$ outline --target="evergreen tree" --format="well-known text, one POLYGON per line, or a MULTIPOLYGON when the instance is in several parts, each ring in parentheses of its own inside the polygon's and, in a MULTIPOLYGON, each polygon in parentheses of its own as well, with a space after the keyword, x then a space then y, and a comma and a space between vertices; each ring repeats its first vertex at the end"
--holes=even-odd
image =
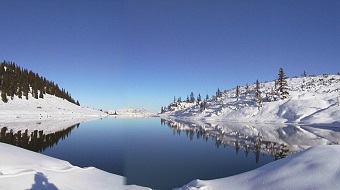
POLYGON ((255 93, 255 101, 259 109, 262 107, 262 100, 260 88, 260 82, 259 84, 258 80, 256 80, 255 93))
POLYGON ((205 100, 207 101, 209 99, 209 95, 207 93, 206 96, 205 100))
POLYGON ((278 95, 279 95, 281 99, 286 99, 289 95, 288 88, 288 84, 284 72, 282 68, 280 68, 279 71, 277 82, 278 87, 277 92, 278 90, 278 95))
POLYGON ((222 93, 218 87, 218 89, 216 93, 216 97, 222 97, 222 93))
POLYGON ((5 92, 2 91, 1 93, 2 101, 5 103, 9 102, 8 101, 7 97, 5 92))
POLYGON ((43 93, 43 91, 41 89, 39 92, 39 98, 43 99, 44 98, 43 93))
POLYGON ((236 94, 237 102, 239 97, 240 92, 239 87, 237 84, 236 90, 236 94))
POLYGON ((250 90, 249 87, 248 83, 247 85, 246 83, 245 90, 245 94, 248 95, 250 90))
POLYGON ((197 103, 201 102, 201 96, 199 92, 199 95, 197 97, 197 103))
POLYGON ((191 92, 190 97, 190 103, 194 103, 195 101, 195 97, 193 92, 191 92))
POLYGON ((187 96, 186 101, 186 103, 189 103, 190 101, 189 96, 187 96))
POLYGON ((200 108, 202 112, 203 111, 206 109, 206 101, 202 101, 200 104, 200 108))

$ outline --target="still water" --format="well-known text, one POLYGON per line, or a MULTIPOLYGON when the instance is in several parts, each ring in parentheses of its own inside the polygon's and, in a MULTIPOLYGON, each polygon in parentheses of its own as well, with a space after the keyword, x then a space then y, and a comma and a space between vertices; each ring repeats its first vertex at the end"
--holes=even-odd
POLYGON ((188 135, 184 132, 174 130, 166 125, 161 125, 161 120, 158 118, 142 118, 130 119, 109 118, 100 120, 83 123, 72 130, 68 137, 58 141, 56 145, 43 151, 42 153, 54 157, 69 161, 71 164, 83 167, 93 166, 111 173, 126 176, 126 184, 135 184, 150 187, 156 189, 171 189, 176 187, 180 187, 194 179, 212 179, 224 177, 241 173, 261 166, 274 160, 273 156, 266 154, 257 155, 252 152, 246 152, 230 146, 219 146, 213 138, 207 138, 197 135, 193 138, 188 135))

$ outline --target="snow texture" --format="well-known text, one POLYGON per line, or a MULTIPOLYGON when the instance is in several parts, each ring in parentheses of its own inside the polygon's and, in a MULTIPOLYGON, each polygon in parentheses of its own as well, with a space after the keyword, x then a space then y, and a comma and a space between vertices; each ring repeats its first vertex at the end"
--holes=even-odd
POLYGON ((234 176, 219 179, 203 181, 205 180, 194 180, 180 188, 177 190, 208 190, 227 189, 250 190, 256 189, 269 190, 277 190, 296 189, 301 190, 320 189, 325 189, 332 190, 339 189, 340 185, 340 163, 339 159, 340 153, 340 145, 320 145, 308 149, 304 151, 274 162, 272 162, 257 169, 234 176))
POLYGON ((36 190, 78 189, 87 190, 99 189, 103 190, 120 189, 150 189, 132 185, 126 186, 124 177, 113 174, 94 168, 95 167, 82 168, 71 165, 69 162, 57 159, 33 152, 10 145, 2 143, 0 143, 0 150, 1 154, 0 161, 0 189, 7 190, 27 189, 36 190))

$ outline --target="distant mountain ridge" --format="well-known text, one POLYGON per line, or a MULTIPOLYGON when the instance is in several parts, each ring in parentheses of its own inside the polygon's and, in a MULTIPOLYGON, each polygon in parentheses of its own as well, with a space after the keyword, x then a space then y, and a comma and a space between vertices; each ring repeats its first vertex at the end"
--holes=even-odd
POLYGON ((261 100, 261 105, 256 100, 256 84, 238 87, 227 91, 221 92, 221 96, 217 96, 204 100, 192 102, 175 101, 165 108, 162 108, 163 113, 158 114, 164 118, 170 118, 186 120, 217 121, 242 122, 279 123, 314 124, 340 124, 340 108, 339 104, 340 88, 340 75, 326 75, 295 77, 296 78, 286 78, 288 96, 282 100, 276 93, 277 85, 277 80, 269 82, 259 83, 259 96, 261 100))
POLYGON ((124 109, 113 110, 109 110, 108 113, 110 115, 115 115, 129 117, 146 117, 154 115, 154 114, 147 111, 146 109, 142 108, 122 108, 124 109))

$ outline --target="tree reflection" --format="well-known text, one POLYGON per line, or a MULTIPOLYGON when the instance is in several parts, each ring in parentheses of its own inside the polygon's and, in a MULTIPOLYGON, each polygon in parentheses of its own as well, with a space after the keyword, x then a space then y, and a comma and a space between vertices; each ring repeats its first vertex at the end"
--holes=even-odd
POLYGON ((235 153, 238 154, 241 149, 243 149, 247 158, 249 152, 253 152, 255 156, 255 162, 258 163, 260 159, 260 153, 267 153, 273 155, 277 159, 283 158, 289 155, 289 150, 287 145, 281 143, 281 144, 275 142, 265 141, 264 137, 260 133, 255 136, 247 136, 236 132, 234 133, 225 133, 222 127, 217 126, 213 126, 209 124, 204 125, 200 125, 185 123, 177 122, 169 120, 161 119, 161 124, 169 127, 172 129, 174 134, 180 135, 181 131, 185 132, 186 136, 191 140, 192 140, 196 137, 197 140, 202 139, 206 142, 210 137, 215 143, 216 148, 219 148, 221 145, 225 147, 228 146, 235 146, 235 153))
POLYGON ((32 132, 29 134, 27 129, 23 132, 19 131, 15 133, 11 130, 10 130, 6 127, 1 128, 0 137, 0 142, 1 142, 17 146, 26 149, 37 152, 42 152, 48 148, 52 147, 57 144, 60 139, 64 140, 71 132, 74 128, 79 127, 80 123, 77 124, 72 126, 66 129, 52 133, 46 134, 44 134, 43 130, 40 131, 36 130, 32 132))

